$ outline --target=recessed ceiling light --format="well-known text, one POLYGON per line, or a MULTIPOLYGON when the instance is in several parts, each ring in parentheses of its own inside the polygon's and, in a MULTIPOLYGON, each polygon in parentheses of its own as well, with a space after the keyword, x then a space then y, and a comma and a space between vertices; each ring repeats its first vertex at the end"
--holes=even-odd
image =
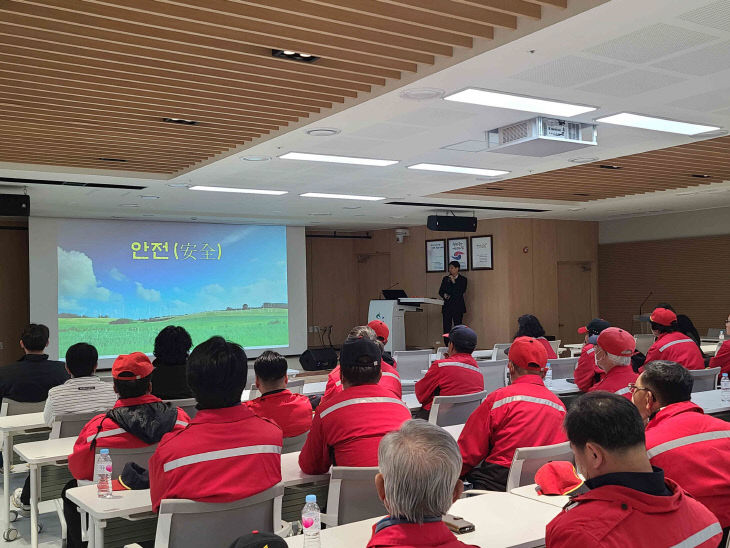
POLYGON ((621 166, 610 164, 601 164, 599 167, 603 169, 607 169, 614 170, 622 169, 621 166))
POLYGON ((303 62, 310 63, 314 62, 320 58, 311 54, 298 52, 292 50, 272 49, 272 56, 279 58, 290 60, 303 62))
POLYGON ((234 193, 269 195, 283 195, 288 193, 288 191, 269 190, 257 189, 250 189, 226 187, 206 186, 197 185, 190 187, 190 190, 202 191, 234 193))
POLYGON ((187 183, 183 183, 180 182, 176 183, 167 183, 168 188, 169 187, 178 188, 185 188, 189 186, 189 184, 187 183))
POLYGON ((595 119, 598 122, 650 130, 674 133, 686 135, 695 135, 711 131, 719 130, 719 126, 711 126, 684 122, 629 113, 624 112, 610 116, 595 119))
POLYGON ((420 101, 437 99, 443 97, 445 92, 443 89, 435 88, 409 88, 399 92, 399 95, 402 99, 420 101))
POLYGON ((197 121, 179 118, 165 117, 161 120, 166 123, 185 125, 190 125, 192 126, 197 125, 200 123, 197 121))
POLYGON ((134 208, 140 207, 139 204, 131 203, 127 203, 123 204, 119 204, 119 207, 123 207, 134 208))
POLYGON ((355 200, 372 201, 376 201, 385 200, 385 197, 355 195, 337 194, 323 193, 305 193, 300 195, 301 197, 314 198, 338 199, 355 200))
POLYGON ((494 177, 511 173, 508 171, 498 170, 477 168, 458 166, 441 165, 437 164, 422 163, 408 166, 408 169, 445 172, 476 175, 494 177))
POLYGON ((596 157, 588 157, 584 158, 574 158, 569 160, 570 162, 578 164, 588 163, 593 162, 598 160, 598 158, 596 157))
POLYGON ((327 137, 339 134, 341 130, 334 128, 314 128, 312 129, 306 130, 306 134, 310 136, 319 137, 327 137))
POLYGON ((252 155, 250 156, 244 156, 240 158, 240 159, 244 161, 255 162, 267 161, 271 159, 271 157, 270 156, 260 155, 252 155))
POLYGON ((596 110, 596 107, 558 102, 551 100, 535 98, 493 91, 471 88, 449 95, 443 99, 447 100, 499 108, 504 108, 523 111, 540 113, 558 116, 570 117, 596 110))
POLYGON ((155 200, 160 198, 159 196, 153 195, 139 195, 139 198, 147 200, 155 200))
POLYGON ((291 152, 278 157, 281 159, 313 161, 348 164, 374 166, 383 167, 392 165, 399 162, 395 160, 387 160, 352 157, 328 155, 295 152, 291 152))
POLYGON ((695 178, 701 178, 705 179, 707 178, 711 178, 711 175, 707 174, 692 174, 691 176, 695 178))

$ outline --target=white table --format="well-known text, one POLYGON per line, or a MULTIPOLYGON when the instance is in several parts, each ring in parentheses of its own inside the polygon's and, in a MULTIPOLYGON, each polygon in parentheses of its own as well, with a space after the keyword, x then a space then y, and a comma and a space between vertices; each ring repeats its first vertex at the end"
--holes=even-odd
POLYGON ((559 495, 554 496, 540 495, 536 492, 536 484, 530 484, 510 490, 512 494, 530 499, 542 503, 554 506, 561 509, 570 502, 570 497, 559 495))
POLYGON ((464 427, 464 424, 460 424, 458 425, 454 425, 443 427, 446 431, 450 433, 454 438, 454 439, 458 440, 459 437, 464 427))
POLYGON ((717 343, 711 343, 709 344, 701 344, 701 349, 704 354, 708 356, 712 356, 716 355, 717 343))
POLYGON ((584 345, 582 344, 564 344, 565 348, 570 350, 571 354, 571 357, 578 356, 579 356, 581 352, 584 345))
MULTIPOLYGON (((10 495, 10 476, 12 469, 12 458, 11 449, 13 436, 27 431, 46 427, 42 412, 0 417, 0 430, 2 434, 3 478, 3 506, 2 506, 5 534, 9 534, 11 530, 17 532, 15 529, 10 527, 9 505, 10 495)), ((37 528, 32 528, 32 534, 35 534, 37 545, 37 528)))
POLYGON ((721 390, 717 389, 716 390, 697 392, 691 394, 691 401, 703 408, 704 412, 711 415, 730 411, 730 404, 721 402, 721 390))
MULTIPOLYGON (((491 492, 487 494, 458 500, 450 509, 450 513, 464 518, 475 525, 475 531, 457 536, 463 543, 492 548, 500 548, 517 547, 524 548, 544 546, 545 526, 561 511, 557 507, 508 493, 491 492), (519 515, 524 519, 515 519, 519 515)), ((324 529, 321 534, 322 546, 343 547, 366 546, 372 534, 372 525, 382 518, 374 518, 345 525, 324 529)), ((303 546, 303 534, 285 539, 290 547, 298 548, 303 546)))
POLYGON ((402 395, 403 402, 408 406, 408 408, 412 411, 419 409, 421 406, 415 394, 416 393, 407 393, 402 395))
POLYGON ((581 392, 581 391, 576 384, 568 382, 567 379, 553 379, 552 384, 549 388, 553 393, 559 396, 562 395, 576 394, 581 392))
POLYGON ((76 438, 71 438, 61 438, 25 443, 14 446, 14 451, 29 465, 30 481, 30 491, 31 547, 38 548, 38 504, 39 494, 38 490, 39 484, 39 468, 45 464, 64 462, 72 452, 76 438))
MULTIPOLYGON (((307 396, 314 395, 324 395, 327 383, 325 380, 321 382, 317 382, 305 383, 303 387, 303 394, 307 396)), ((242 391, 241 401, 248 401, 250 398, 250 390, 247 389, 242 391)))

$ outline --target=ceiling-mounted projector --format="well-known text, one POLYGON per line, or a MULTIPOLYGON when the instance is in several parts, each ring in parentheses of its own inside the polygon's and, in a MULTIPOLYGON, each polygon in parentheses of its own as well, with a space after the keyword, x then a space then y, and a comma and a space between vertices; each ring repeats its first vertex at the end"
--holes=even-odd
POLYGON ((558 154, 583 148, 597 145, 597 125, 543 116, 539 116, 528 120, 487 131, 487 151, 524 156, 541 157, 558 154))
POLYGON ((434 215, 429 215, 427 218, 427 229, 434 231, 445 231, 468 232, 476 232, 477 228, 477 217, 448 216, 434 215))

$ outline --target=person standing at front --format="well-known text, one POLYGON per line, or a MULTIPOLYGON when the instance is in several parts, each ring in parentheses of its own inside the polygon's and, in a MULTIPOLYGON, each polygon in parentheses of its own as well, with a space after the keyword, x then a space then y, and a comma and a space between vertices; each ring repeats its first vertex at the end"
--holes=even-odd
MULTIPOLYGON (((452 327, 463 323, 463 316, 466 312, 466 308, 464 299, 464 295, 467 289, 467 279, 459 273, 460 265, 459 261, 451 261, 448 267, 449 275, 443 277, 439 290, 439 296, 444 300, 444 304, 442 308, 443 326, 443 333, 449 333, 452 327)), ((445 337, 445 343, 448 343, 445 337)))

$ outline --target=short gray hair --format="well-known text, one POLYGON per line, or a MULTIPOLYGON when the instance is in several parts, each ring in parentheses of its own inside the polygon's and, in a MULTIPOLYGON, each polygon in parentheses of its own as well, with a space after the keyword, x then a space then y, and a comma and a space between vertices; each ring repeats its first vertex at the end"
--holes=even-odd
POLYGON ((601 348, 606 354, 609 360, 613 365, 618 366, 625 366, 631 364, 631 356, 621 356, 612 354, 608 352, 602 347, 601 348))
POLYGON ((390 515, 420 524, 426 517, 441 516, 447 512, 453 501, 453 493, 461 471, 462 460, 459 448, 453 436, 443 429, 423 420, 416 419, 405 422, 399 430, 387 434, 381 441, 378 453, 380 474, 384 477, 386 507, 390 515))

